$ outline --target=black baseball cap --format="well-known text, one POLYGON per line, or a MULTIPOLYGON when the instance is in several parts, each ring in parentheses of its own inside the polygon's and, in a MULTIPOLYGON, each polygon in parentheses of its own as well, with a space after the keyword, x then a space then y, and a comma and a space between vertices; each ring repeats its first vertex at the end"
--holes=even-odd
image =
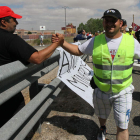
POLYGON ((127 24, 127 23, 125 19, 122 19, 123 23, 123 25, 122 26, 128 25, 127 24))
POLYGON ((104 18, 108 16, 115 17, 113 18, 121 19, 122 17, 120 12, 116 9, 109 9, 105 11, 103 17, 101 18, 104 18))

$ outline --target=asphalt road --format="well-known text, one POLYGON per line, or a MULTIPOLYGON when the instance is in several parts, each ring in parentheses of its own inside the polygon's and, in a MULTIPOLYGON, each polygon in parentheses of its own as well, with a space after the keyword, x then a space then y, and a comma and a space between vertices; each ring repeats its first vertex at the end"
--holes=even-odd
MULTIPOLYGON (((99 122, 97 117, 94 113, 94 109, 78 96, 71 90, 66 86, 65 86, 61 93, 59 95, 56 99, 51 105, 48 110, 49 114, 48 116, 44 115, 45 120, 43 122, 41 134, 37 134, 32 140, 54 140, 52 139, 59 140, 96 140, 96 137, 99 126, 99 122)), ((135 88, 135 90, 133 94, 133 101, 132 108, 129 125, 129 139, 132 140, 140 140, 140 64, 137 64, 137 60, 135 60, 133 71, 133 84, 135 88)), ((116 127, 114 118, 113 114, 112 110, 106 124, 107 130, 106 140, 115 140, 116 138, 116 127)), ((92 69, 92 60, 91 56, 89 60, 87 63, 92 69)))

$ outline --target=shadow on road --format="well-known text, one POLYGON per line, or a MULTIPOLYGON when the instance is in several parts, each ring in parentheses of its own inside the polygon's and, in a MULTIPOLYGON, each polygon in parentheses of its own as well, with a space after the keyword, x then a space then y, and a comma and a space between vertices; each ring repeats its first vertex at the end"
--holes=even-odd
POLYGON ((65 86, 61 92, 59 94, 52 104, 51 103, 50 110, 53 110, 61 112, 73 113, 77 113, 86 115, 90 115, 93 116, 94 114, 94 108, 90 106, 87 102, 75 93, 66 86, 65 86))
POLYGON ((134 93, 133 91, 132 97, 133 95, 133 100, 139 101, 140 103, 140 92, 136 91, 134 93))
MULTIPOLYGON (((140 116, 135 116, 133 119, 133 124, 140 127, 140 116)), ((139 134, 139 136, 140 136, 140 135, 139 134)))
POLYGON ((83 118, 85 119, 75 116, 67 117, 57 116, 53 116, 53 117, 45 119, 46 122, 49 122, 55 126, 56 126, 65 130, 70 133, 74 134, 75 135, 83 135, 85 136, 87 140, 96 140, 97 134, 99 128, 97 124, 93 121, 88 119, 83 118))

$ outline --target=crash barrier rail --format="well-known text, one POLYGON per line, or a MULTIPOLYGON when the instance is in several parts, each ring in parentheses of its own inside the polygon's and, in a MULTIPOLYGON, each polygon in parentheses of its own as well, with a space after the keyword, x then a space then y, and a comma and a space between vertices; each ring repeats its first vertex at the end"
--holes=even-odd
MULTIPOLYGON (((3 140, 21 140, 25 139, 29 132, 35 128, 35 126, 40 133, 41 129, 41 117, 46 110, 53 101, 61 91, 65 85, 65 84, 61 82, 58 78, 56 78, 51 82, 47 85, 40 84, 38 83, 38 79, 48 73, 59 65, 59 62, 60 54, 58 50, 56 50, 51 57, 39 65, 31 64, 27 66, 23 65, 20 61, 16 61, 2 66, 0 66, 0 105, 1 105, 7 101, 12 97, 28 86, 30 86, 29 89, 30 98, 31 98, 30 102, 24 106, 21 110, 10 119, 5 125, 0 128, 0 139, 3 140)), ((80 57, 84 60, 87 58, 87 54, 80 57)), ((84 42, 86 41, 82 41, 82 43, 84 42)))

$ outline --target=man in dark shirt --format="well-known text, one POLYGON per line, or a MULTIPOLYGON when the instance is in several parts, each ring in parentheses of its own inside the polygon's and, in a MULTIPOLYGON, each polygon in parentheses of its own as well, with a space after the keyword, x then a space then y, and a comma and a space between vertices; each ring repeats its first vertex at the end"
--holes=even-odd
POLYGON ((139 42, 140 44, 140 28, 135 34, 136 38, 139 42))
MULTIPOLYGON (((136 33, 135 31, 135 36, 139 43, 140 43, 140 31, 139 29, 136 33)), ((138 59, 138 64, 140 64, 140 59, 138 59)))
MULTIPOLYGON (((45 49, 38 51, 31 46, 27 43, 21 38, 18 35, 14 34, 13 34, 16 28, 16 26, 18 23, 16 19, 18 18, 18 19, 22 18, 22 16, 15 14, 9 7, 5 6, 0 6, 0 66, 17 60, 21 61, 25 65, 30 63, 39 64, 43 62, 45 60, 50 57, 57 47, 58 45, 57 43, 53 43, 45 49)), ((0 127, 2 127, 19 109, 22 103, 23 106, 24 99, 21 93, 21 92, 17 94, 9 100, 0 106, 0 127)))
POLYGON ((79 30, 79 34, 76 36, 76 40, 83 40, 87 39, 87 40, 91 38, 91 36, 86 36, 86 34, 85 30, 81 30, 80 32, 79 30))

